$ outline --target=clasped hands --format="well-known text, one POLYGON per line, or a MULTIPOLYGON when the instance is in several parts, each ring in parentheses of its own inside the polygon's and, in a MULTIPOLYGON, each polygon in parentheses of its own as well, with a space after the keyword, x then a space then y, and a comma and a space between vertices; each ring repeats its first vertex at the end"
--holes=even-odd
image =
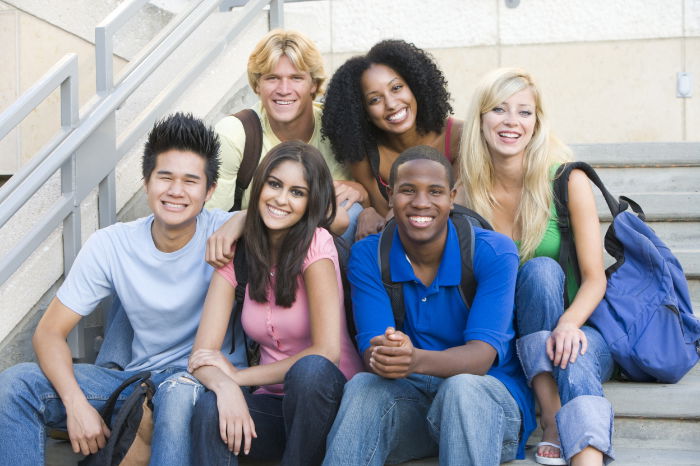
POLYGON ((396 379, 406 377, 415 372, 416 362, 416 351, 409 337, 401 331, 396 330, 392 327, 387 327, 384 334, 373 337, 370 341, 370 352, 369 363, 370 367, 376 374, 386 378, 396 379))

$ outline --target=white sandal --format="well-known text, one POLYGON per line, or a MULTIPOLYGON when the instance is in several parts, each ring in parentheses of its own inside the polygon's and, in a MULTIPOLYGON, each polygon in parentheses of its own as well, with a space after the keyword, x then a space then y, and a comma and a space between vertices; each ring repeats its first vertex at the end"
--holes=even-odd
POLYGON ((562 450, 560 445, 550 442, 543 441, 536 444, 535 456, 535 460, 538 464, 547 465, 567 465, 567 461, 562 457, 562 450), (560 457, 548 457, 540 456, 536 453, 540 446, 549 446, 558 449, 560 453, 560 457))

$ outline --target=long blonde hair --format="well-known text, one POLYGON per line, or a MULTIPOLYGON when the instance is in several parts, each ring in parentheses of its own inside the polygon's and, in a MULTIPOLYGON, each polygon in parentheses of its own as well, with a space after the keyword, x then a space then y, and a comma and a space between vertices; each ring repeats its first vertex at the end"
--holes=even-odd
POLYGON ((500 68, 486 74, 476 89, 466 117, 462 136, 460 154, 460 175, 467 194, 467 206, 484 216, 487 220, 492 221, 493 210, 498 204, 492 193, 495 181, 493 162, 482 131, 482 116, 517 92, 527 88, 531 89, 536 103, 536 121, 531 140, 525 149, 523 164, 523 184, 521 200, 516 213, 515 224, 520 233, 520 251, 521 263, 532 258, 543 237, 550 214, 550 207, 553 198, 550 171, 553 165, 571 160, 571 150, 550 132, 549 124, 543 109, 541 95, 530 75, 523 70, 512 68, 500 68))

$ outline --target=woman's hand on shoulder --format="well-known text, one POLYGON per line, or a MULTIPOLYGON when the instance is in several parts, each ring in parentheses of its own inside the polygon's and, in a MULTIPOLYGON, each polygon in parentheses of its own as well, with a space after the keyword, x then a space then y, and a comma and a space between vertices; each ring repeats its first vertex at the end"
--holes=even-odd
POLYGON ((257 437, 254 422, 249 412, 246 400, 240 387, 236 384, 232 382, 221 386, 216 392, 220 434, 222 440, 227 446, 230 451, 237 455, 242 451, 247 455, 250 451, 252 439, 257 437))
POLYGON ((561 319, 546 342, 546 348, 547 354, 554 366, 558 366, 562 369, 566 369, 567 365, 575 362, 579 354, 583 355, 587 351, 588 345, 587 339, 585 333, 576 324, 564 321, 561 319))

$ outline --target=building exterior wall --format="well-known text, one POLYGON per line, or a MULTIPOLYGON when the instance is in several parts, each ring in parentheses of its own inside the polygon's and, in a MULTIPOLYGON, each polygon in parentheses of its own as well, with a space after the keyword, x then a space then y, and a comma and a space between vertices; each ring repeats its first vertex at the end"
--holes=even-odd
POLYGON ((584 2, 569 0, 521 0, 516 8, 507 8, 505 0, 446 0, 431 2, 416 0, 330 0, 286 5, 286 26, 304 31, 316 40, 327 55, 330 69, 335 69, 350 56, 364 52, 381 39, 402 38, 428 50, 433 54, 447 77, 456 117, 463 118, 474 87, 484 73, 498 66, 519 66, 531 72, 540 86, 555 130, 564 140, 573 143, 601 142, 700 141, 700 0, 589 0, 584 2), (676 97, 676 72, 689 71, 694 79, 694 97, 683 99, 676 97))

